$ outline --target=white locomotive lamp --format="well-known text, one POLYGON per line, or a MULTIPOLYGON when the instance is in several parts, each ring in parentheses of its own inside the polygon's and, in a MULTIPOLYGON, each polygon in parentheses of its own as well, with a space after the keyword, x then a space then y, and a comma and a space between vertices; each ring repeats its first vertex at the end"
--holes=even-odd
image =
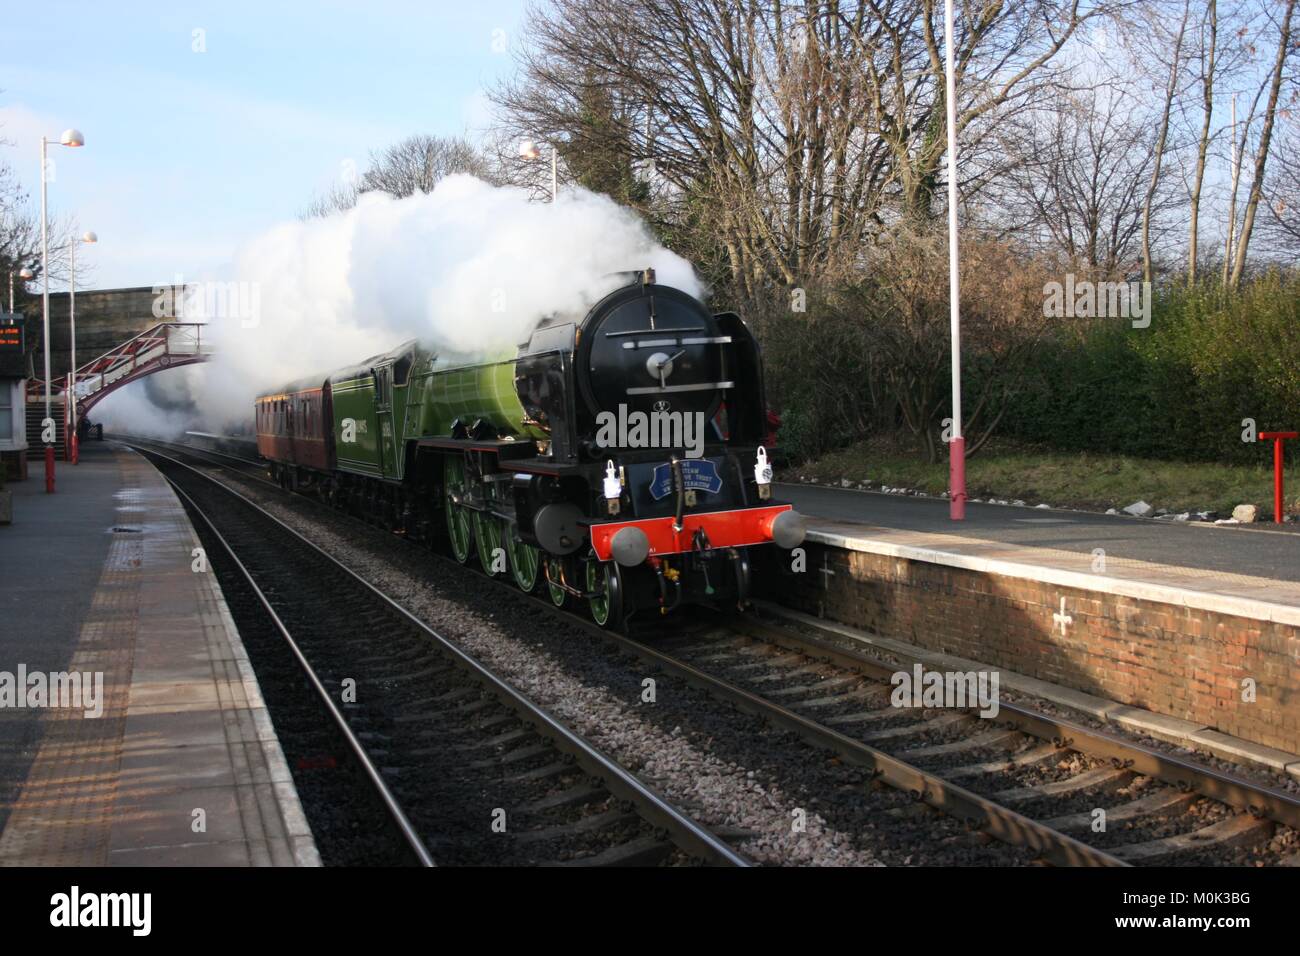
POLYGON ((623 485, 621 478, 616 474, 613 460, 608 460, 603 481, 603 490, 607 503, 607 510, 610 515, 617 515, 620 510, 620 501, 623 485))
POLYGON ((754 469, 754 476, 760 500, 768 500, 771 496, 771 484, 773 472, 768 460, 765 447, 759 446, 757 450, 756 461, 754 469))

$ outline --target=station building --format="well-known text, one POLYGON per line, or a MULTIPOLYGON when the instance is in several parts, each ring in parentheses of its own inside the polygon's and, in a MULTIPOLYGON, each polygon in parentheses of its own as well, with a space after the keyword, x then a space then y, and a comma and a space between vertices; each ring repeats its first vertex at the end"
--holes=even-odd
POLYGON ((21 314, 0 313, 0 461, 4 466, 6 480, 23 480, 27 474, 26 395, 27 373, 25 351, 25 329, 21 314))

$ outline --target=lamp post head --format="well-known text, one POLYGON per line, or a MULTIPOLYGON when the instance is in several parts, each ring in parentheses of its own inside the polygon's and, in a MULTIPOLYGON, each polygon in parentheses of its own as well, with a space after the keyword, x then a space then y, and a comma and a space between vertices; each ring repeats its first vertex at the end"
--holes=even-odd
POLYGON ((19 270, 17 274, 20 279, 29 280, 34 278, 34 274, 31 269, 24 267, 19 270))
POLYGON ((60 138, 60 144, 69 147, 79 147, 84 146, 84 138, 81 132, 75 129, 67 129, 62 134, 60 138))
POLYGON ((540 155, 540 150, 536 143, 531 140, 523 140, 520 145, 520 157, 528 159, 537 159, 540 155))
POLYGON ((96 233, 92 231, 86 231, 79 241, 87 243, 97 243, 98 239, 96 233))

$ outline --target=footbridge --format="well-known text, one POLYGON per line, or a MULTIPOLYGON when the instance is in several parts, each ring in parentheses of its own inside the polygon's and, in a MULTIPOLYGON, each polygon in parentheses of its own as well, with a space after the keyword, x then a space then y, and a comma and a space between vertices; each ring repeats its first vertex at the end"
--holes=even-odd
MULTIPOLYGON (((203 333, 206 323, 168 321, 159 323, 135 335, 76 369, 74 373, 54 380, 51 386, 52 415, 58 430, 56 449, 65 460, 76 453, 64 440, 65 433, 75 434, 76 426, 100 400, 120 388, 159 371, 207 361, 212 355, 211 346, 204 341, 203 333)), ((29 441, 33 447, 40 444, 41 422, 44 416, 45 380, 32 378, 28 383, 27 406, 29 441)))

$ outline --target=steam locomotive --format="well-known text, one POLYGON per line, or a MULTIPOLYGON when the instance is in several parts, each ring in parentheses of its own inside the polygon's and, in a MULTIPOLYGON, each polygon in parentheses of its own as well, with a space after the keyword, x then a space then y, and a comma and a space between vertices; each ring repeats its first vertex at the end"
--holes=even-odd
POLYGON ((759 347, 738 314, 710 312, 697 298, 659 283, 650 269, 620 276, 624 283, 598 302, 579 320, 556 315, 540 323, 514 356, 480 364, 455 365, 414 340, 348 368, 261 395, 255 405, 258 450, 283 488, 312 494, 410 538, 446 548, 462 564, 476 558, 486 574, 508 576, 526 593, 542 588, 557 606, 585 602, 597 624, 621 628, 636 613, 666 614, 685 604, 745 606, 750 588, 750 548, 766 544, 791 549, 804 540, 804 520, 787 504, 773 501, 765 441, 767 418, 759 347))

